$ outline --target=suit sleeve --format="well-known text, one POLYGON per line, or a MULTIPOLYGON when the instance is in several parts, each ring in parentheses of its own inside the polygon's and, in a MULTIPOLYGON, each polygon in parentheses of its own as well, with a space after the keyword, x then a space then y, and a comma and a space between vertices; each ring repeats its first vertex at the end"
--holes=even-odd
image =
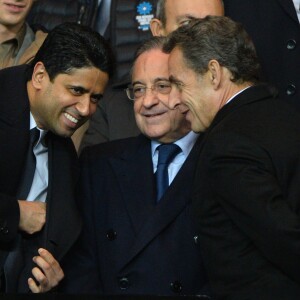
POLYGON ((13 241, 17 234, 19 223, 20 215, 19 206, 16 198, 11 196, 0 193, 0 242, 1 246, 4 246, 9 243, 13 241))
MULTIPOLYGON (((287 193, 283 191, 282 184, 278 178, 278 172, 268 151, 248 138, 234 133, 214 135, 206 145, 199 163, 199 167, 202 171, 203 176, 196 178, 197 185, 195 191, 196 199, 204 198, 216 203, 223 212, 224 217, 230 219, 240 232, 250 240, 265 258, 284 273, 297 282, 300 283, 300 218, 294 206, 287 193)), ((205 204, 202 208, 199 201, 198 210, 204 209, 203 218, 214 214, 208 211, 205 217, 205 204)), ((210 222, 211 228, 220 229, 210 222)), ((210 220, 216 220, 217 216, 213 216, 210 220)), ((228 240, 232 237, 228 233, 228 240)))

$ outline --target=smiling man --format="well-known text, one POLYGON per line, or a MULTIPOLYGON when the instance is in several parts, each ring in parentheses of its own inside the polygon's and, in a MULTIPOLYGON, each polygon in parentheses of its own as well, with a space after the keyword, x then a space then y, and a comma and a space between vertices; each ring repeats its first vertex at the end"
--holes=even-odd
POLYGON ((46 34, 39 29, 35 34, 26 22, 26 18, 33 4, 36 0, 0 0, 0 69, 11 66, 26 63, 33 59, 34 56, 46 37, 46 34))
POLYGON ((1 292, 8 292, 44 292, 56 285, 63 276, 63 272, 54 257, 59 261, 63 258, 77 238, 81 225, 78 212, 74 200, 74 190, 78 169, 76 152, 70 137, 95 111, 97 103, 102 96, 112 70, 111 50, 103 38, 97 33, 88 28, 75 24, 65 23, 55 28, 47 37, 31 64, 7 68, 0 71, 0 185, 0 246, 1 268, 1 292))
MULTIPOLYGON (((139 135, 140 130, 136 124, 133 108, 133 103, 127 99, 125 94, 124 89, 130 81, 130 76, 129 76, 112 85, 107 90, 103 99, 99 104, 95 114, 89 123, 89 127, 83 139, 81 148, 102 142, 139 135)), ((192 19, 205 17, 207 15, 224 15, 224 10, 222 0, 157 0, 157 7, 156 16, 151 20, 150 27, 153 36, 165 36, 177 28, 187 23, 192 19)))
POLYGON ((183 114, 177 110, 171 110, 163 103, 167 101, 171 88, 168 70, 168 55, 162 52, 162 46, 165 38, 156 37, 142 45, 137 54, 132 71, 132 84, 127 90, 128 97, 133 102, 136 121, 142 134, 137 137, 123 139, 87 148, 82 154, 82 174, 78 197, 83 213, 85 226, 78 244, 64 270, 66 274, 64 291, 72 293, 91 293, 131 295, 206 295, 205 299, 209 299, 210 291, 200 252, 200 246, 194 233, 193 221, 190 214, 191 194, 191 177, 193 176, 199 143, 198 135, 190 131, 190 125, 183 114), (163 161, 167 150, 171 150, 168 163, 163 161))
POLYGON ((253 42, 241 25, 225 17, 210 17, 190 22, 173 33, 165 48, 169 55, 169 72, 174 88, 169 96, 169 107, 186 113, 193 131, 204 133, 195 176, 193 198, 193 206, 203 257, 212 287, 218 299, 239 300, 280 300, 284 299, 295 300, 300 299, 300 220, 299 216, 300 202, 300 161, 299 156, 300 134, 300 115, 276 95, 276 91, 268 85, 257 81, 260 69, 253 42))

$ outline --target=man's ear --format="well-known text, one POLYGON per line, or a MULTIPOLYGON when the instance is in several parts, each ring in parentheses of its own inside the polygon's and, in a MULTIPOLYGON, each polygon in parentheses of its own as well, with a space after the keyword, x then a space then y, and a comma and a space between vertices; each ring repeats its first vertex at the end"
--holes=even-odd
POLYGON ((208 64, 208 69, 211 82, 211 83, 214 87, 214 89, 218 89, 219 86, 222 79, 222 68, 218 61, 216 60, 210 60, 208 64))
POLYGON ((37 89, 40 89, 42 85, 43 81, 44 80, 47 75, 48 77, 44 64, 41 62, 37 62, 34 67, 32 77, 32 82, 33 86, 37 89))
POLYGON ((153 18, 150 22, 150 28, 153 36, 165 36, 164 28, 162 23, 159 19, 155 18, 153 18))

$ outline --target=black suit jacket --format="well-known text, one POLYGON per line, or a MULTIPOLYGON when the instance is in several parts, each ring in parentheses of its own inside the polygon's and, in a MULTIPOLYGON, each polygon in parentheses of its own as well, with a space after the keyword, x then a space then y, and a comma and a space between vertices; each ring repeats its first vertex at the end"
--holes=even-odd
MULTIPOLYGON (((6 69, 0 71, 0 163, 0 250, 1 268, 9 251, 11 245, 16 238, 18 233, 19 215, 19 208, 16 196, 26 155, 29 139, 29 128, 30 120, 29 115, 30 109, 26 86, 25 72, 26 66, 19 66, 6 69)), ((43 247, 49 250, 53 254, 56 259, 61 260, 74 242, 79 234, 81 226, 79 215, 74 199, 74 191, 75 185, 78 175, 78 165, 76 151, 70 139, 62 138, 51 133, 48 133, 48 149, 49 157, 48 161, 49 173, 49 183, 46 204, 47 202, 46 223, 44 228, 45 236, 45 241, 38 247, 43 247)))
POLYGON ((280 92, 280 96, 283 100, 292 104, 300 111, 300 26, 292 0, 224 0, 225 14, 235 20, 241 22, 254 41, 263 71, 265 80, 276 85, 280 92))
POLYGON ((300 267, 300 117, 289 105, 273 97, 269 87, 261 85, 249 88, 237 96, 220 110, 204 137, 195 179, 195 188, 193 196, 193 206, 197 220, 197 228, 202 245, 203 255, 213 289, 221 299, 261 299, 265 300, 284 299, 299 299, 300 283, 299 271, 300 267))
POLYGON ((98 292, 106 294, 142 294, 165 295, 188 294, 208 294, 208 285, 202 262, 199 243, 195 235, 190 208, 191 179, 194 173, 199 144, 198 141, 186 161, 163 197, 156 206, 155 190, 150 140, 141 135, 137 137, 125 139, 86 148, 82 156, 81 188, 79 192, 79 198, 84 216, 85 224, 82 237, 69 266, 64 268, 66 276, 66 292, 98 292))

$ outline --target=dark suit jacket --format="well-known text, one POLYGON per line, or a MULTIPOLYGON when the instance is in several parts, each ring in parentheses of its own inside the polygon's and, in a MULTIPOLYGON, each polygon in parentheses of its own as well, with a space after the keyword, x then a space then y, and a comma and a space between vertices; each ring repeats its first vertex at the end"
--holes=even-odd
POLYGON ((155 205, 155 191, 150 140, 141 135, 137 137, 125 139, 86 148, 82 156, 81 188, 79 192, 79 199, 82 205, 85 223, 82 238, 69 266, 65 268, 67 292, 98 292, 106 294, 142 294, 165 295, 188 294, 207 294, 208 287, 200 252, 200 246, 194 232, 193 223, 191 218, 190 203, 191 179, 194 172, 199 143, 195 145, 189 156, 159 204, 155 205))
POLYGON ((261 299, 265 300, 284 299, 299 299, 300 283, 299 271, 300 265, 300 116, 285 103, 273 97, 269 89, 263 85, 249 88, 237 96, 220 110, 204 137, 195 178, 195 188, 193 196, 193 206, 197 220, 197 228, 202 246, 204 260, 213 289, 221 299, 261 299))
MULTIPOLYGON (((29 138, 29 126, 30 122, 29 113, 29 103, 26 86, 25 73, 26 66, 19 66, 6 69, 0 71, 0 163, 0 260, 2 266, 12 243, 18 234, 19 214, 19 209, 17 201, 16 194, 20 180, 25 159, 29 138)), ((77 155, 71 140, 59 137, 50 133, 48 135, 48 143, 49 159, 48 163, 49 171, 49 182, 47 198, 47 202, 46 223, 44 229, 46 239, 40 247, 46 248, 59 260, 65 255, 79 234, 81 224, 77 208, 74 199, 74 189, 78 174, 78 170, 77 155)))
POLYGON ((224 0, 225 14, 233 19, 242 23, 247 31, 251 35, 257 50, 258 56, 260 60, 266 81, 275 84, 280 92, 280 96, 283 100, 292 104, 300 111, 300 26, 292 0, 224 0))

